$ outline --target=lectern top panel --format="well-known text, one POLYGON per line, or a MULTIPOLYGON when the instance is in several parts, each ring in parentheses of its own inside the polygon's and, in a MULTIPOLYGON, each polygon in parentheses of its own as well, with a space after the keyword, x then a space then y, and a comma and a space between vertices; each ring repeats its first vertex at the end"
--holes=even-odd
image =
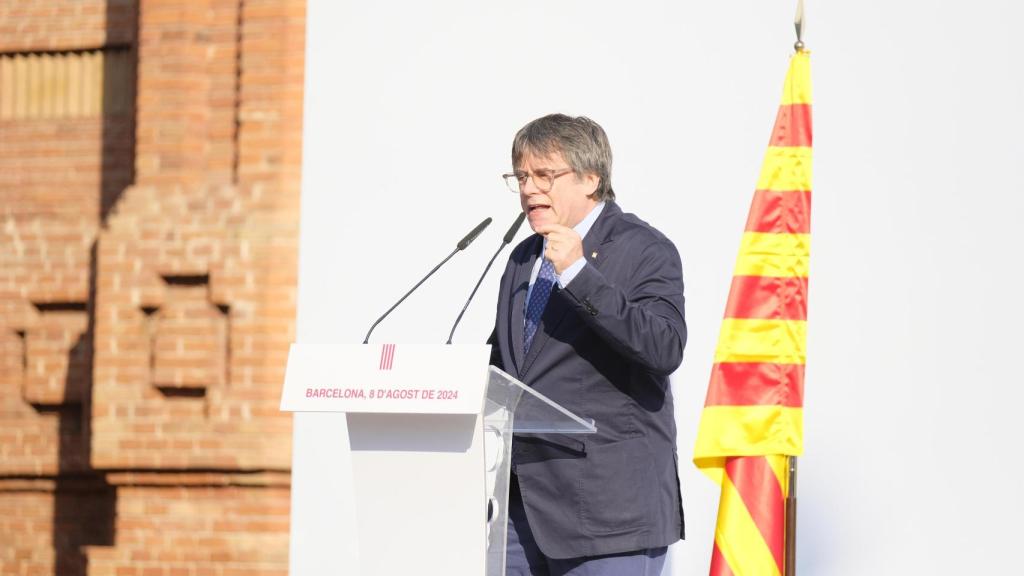
POLYGON ((479 414, 483 407, 490 349, 487 345, 350 344, 310 343, 296 343, 291 345, 281 403, 281 411, 304 412, 384 413, 479 414))

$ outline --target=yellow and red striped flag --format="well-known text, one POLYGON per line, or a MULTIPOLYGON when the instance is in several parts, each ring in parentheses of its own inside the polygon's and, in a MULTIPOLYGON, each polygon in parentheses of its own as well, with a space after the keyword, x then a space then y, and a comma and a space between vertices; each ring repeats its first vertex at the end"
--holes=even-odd
POLYGON ((741 245, 718 342, 708 392, 699 427, 693 462, 722 487, 710 571, 711 576, 775 576, 784 573, 785 525, 785 499, 788 493, 787 458, 802 453, 802 404, 805 360, 812 166, 811 94, 809 53, 800 49, 791 59, 777 118, 755 191, 741 245))

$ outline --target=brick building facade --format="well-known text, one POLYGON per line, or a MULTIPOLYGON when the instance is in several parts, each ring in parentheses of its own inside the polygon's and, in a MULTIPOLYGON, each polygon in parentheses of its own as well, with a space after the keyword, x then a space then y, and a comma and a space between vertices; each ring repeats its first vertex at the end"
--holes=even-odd
POLYGON ((301 0, 0 0, 0 575, 187 576, 206 574, 249 576, 287 573, 291 417, 276 410, 287 349, 294 337, 305 3, 301 0))

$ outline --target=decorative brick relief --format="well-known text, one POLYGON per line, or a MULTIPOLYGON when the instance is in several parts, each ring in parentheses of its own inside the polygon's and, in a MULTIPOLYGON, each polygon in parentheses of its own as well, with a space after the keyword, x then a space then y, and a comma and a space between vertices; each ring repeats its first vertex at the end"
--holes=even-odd
POLYGON ((24 342, 23 353, 24 363, 22 397, 27 403, 37 406, 54 406, 80 403, 91 378, 91 339, 88 334, 88 319, 85 303, 34 304, 40 313, 39 320, 29 329, 22 333, 24 342))
POLYGON ((203 397, 210 387, 222 387, 228 383, 230 340, 229 305, 210 302, 209 275, 193 276, 163 276, 166 286, 164 304, 156 308, 145 308, 150 345, 150 378, 153 385, 167 396, 203 397))

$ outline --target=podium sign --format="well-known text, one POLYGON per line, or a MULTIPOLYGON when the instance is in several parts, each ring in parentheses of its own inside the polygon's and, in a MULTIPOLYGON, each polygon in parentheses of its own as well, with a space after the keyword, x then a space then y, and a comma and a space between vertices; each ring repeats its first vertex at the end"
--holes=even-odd
POLYGON ((393 344, 342 346, 326 344, 304 344, 291 346, 281 405, 281 411, 304 412, 459 414, 477 414, 481 411, 485 390, 486 369, 490 350, 488 346, 450 346, 393 344))

